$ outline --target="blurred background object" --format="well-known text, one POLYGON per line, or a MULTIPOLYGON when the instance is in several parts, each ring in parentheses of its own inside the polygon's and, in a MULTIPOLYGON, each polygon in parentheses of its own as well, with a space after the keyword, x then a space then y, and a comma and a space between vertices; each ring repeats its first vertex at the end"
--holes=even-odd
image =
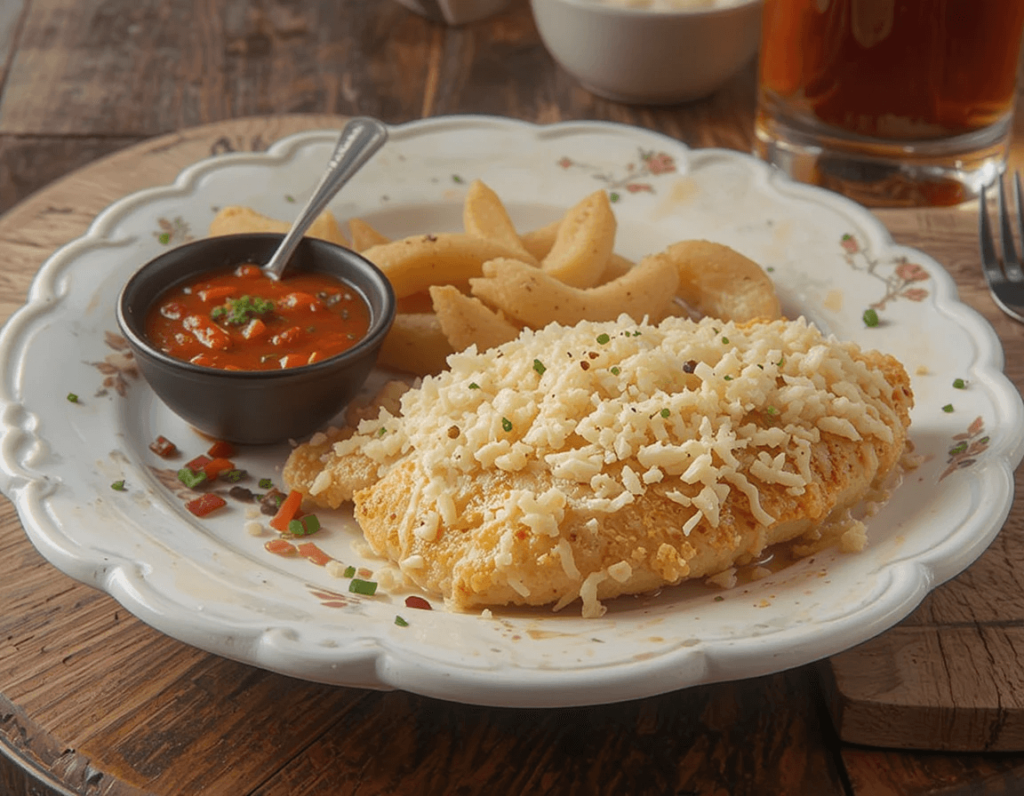
POLYGON ((982 2, 962 0, 765 0, 760 60, 756 152, 797 179, 837 190, 869 206, 949 205, 975 198, 983 185, 991 184, 1004 167, 1011 130, 1024 12, 1023 2, 982 2))
POLYGON ((460 25, 480 20, 500 11, 508 4, 509 0, 397 0, 404 6, 430 19, 452 25, 460 25))
POLYGON ((751 61, 757 52, 762 0, 550 0, 530 0, 539 34, 554 59, 587 89, 597 95, 621 102, 643 104, 671 104, 699 99, 713 93, 751 61))

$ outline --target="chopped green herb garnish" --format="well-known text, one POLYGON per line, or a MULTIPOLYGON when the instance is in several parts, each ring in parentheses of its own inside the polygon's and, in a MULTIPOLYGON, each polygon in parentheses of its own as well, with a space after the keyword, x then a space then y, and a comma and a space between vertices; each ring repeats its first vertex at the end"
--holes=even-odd
POLYGON ((506 432, 511 432, 513 427, 512 423, 507 417, 502 417, 501 421, 502 429, 506 432))
POLYGON ((726 381, 730 381, 734 378, 730 375, 725 375, 722 379, 726 381))
POLYGON ((68 402, 77 403, 79 399, 77 394, 73 393, 68 393, 67 398, 68 402))
POLYGON ((396 615, 394 622, 396 626, 405 627, 409 627, 409 622, 402 617, 398 615, 396 615))
POLYGON ((259 488, 264 489, 269 489, 273 488, 273 480, 268 478, 264 478, 259 480, 258 484, 259 488))
POLYGON ((363 595, 371 596, 375 593, 377 586, 377 582, 353 578, 349 585, 349 591, 352 592, 363 595))
POLYGON ((957 389, 964 389, 968 383, 964 379, 958 378, 953 380, 952 386, 957 389))
POLYGON ((942 407, 942 411, 946 413, 951 413, 955 410, 952 404, 947 404, 942 407))
POLYGON ((774 416, 779 414, 779 410, 772 405, 768 405, 765 410, 768 415, 774 416))
POLYGON ((126 491, 125 480, 122 479, 114 482, 111 484, 111 488, 116 491, 126 491))
POLYGON ((771 273, 775 271, 775 267, 773 266, 767 266, 766 268, 765 266, 765 271, 771 273))
POLYGON ((781 356, 779 361, 775 364, 779 367, 782 367, 785 363, 785 355, 781 356))
POLYGON ((213 320, 220 321, 229 325, 242 325, 247 323, 255 317, 269 313, 274 309, 274 302, 263 298, 245 295, 235 299, 229 298, 223 305, 216 307, 211 311, 210 316, 213 320))
POLYGON ((343 573, 343 577, 349 578, 353 577, 356 573, 356 568, 353 566, 347 566, 343 573))
POLYGON ((876 310, 872 308, 866 309, 863 314, 863 321, 867 327, 876 327, 879 323, 879 317, 876 310))
POLYGON ((610 372, 614 375, 619 375, 621 371, 619 367, 618 366, 614 366, 610 368, 610 372))
POLYGON ((607 344, 610 340, 609 334, 603 333, 597 336, 596 341, 600 344, 607 344))
POLYGON ((479 385, 475 382, 471 382, 468 386, 469 389, 480 389, 479 385))
POLYGON ((723 344, 728 345, 730 341, 728 337, 722 336, 721 340, 723 344))
POLYGON ((207 476, 205 471, 194 471, 189 468, 183 468, 177 471, 177 479, 188 488, 192 489, 206 481, 207 476))
POLYGON ((718 595, 714 598, 715 603, 716 602, 721 602, 725 600, 724 596, 718 595))
POLYGON ((533 368, 537 373, 542 375, 547 369, 539 359, 534 359, 533 364, 533 368))
POLYGON ((949 450, 949 454, 954 456, 966 451, 968 446, 967 442, 961 441, 956 445, 949 450))
POLYGON ((456 174, 452 174, 452 181, 457 184, 461 184, 465 181, 463 179, 460 175, 456 174))
POLYGON ((381 427, 377 432, 377 436, 381 437, 385 435, 387 431, 386 427, 381 427))
POLYGON ((660 412, 660 414, 662 418, 666 418, 670 417, 671 413, 671 411, 667 408, 663 408, 660 412))
POLYGON ((236 483, 240 481, 246 474, 245 470, 235 468, 224 473, 223 473, 221 477, 228 481, 236 483))

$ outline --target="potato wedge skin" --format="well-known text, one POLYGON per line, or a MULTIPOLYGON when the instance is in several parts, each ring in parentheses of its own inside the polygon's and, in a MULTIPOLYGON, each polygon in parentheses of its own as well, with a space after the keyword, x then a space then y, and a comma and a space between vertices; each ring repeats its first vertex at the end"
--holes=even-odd
POLYGON ((559 226, 553 245, 541 262, 541 268, 547 273, 566 285, 578 288, 588 288, 597 284, 613 252, 617 225, 606 191, 600 190, 591 194, 568 211, 559 226))
POLYGON ((387 276, 398 300, 438 284, 456 284, 480 275, 484 262, 499 257, 516 258, 518 253, 501 243, 463 233, 438 233, 407 237, 367 249, 362 254, 379 268, 387 276))
MULTIPOLYGON (((260 232, 286 233, 290 229, 291 223, 268 217, 249 207, 233 205, 222 208, 216 215, 211 223, 208 231, 210 236, 260 232)), ((326 240, 348 248, 349 244, 336 219, 330 210, 325 210, 313 223, 307 232, 307 236, 326 240)))
POLYGON ((521 327, 508 321, 501 313, 492 309, 475 297, 466 295, 452 285, 432 286, 429 291, 433 302, 433 307, 446 337, 455 351, 462 351, 474 344, 478 351, 490 349, 515 338, 521 332, 521 327))
POLYGON ((524 245, 514 226, 504 205, 496 193, 480 180, 475 180, 471 185, 464 200, 463 213, 463 223, 466 234, 500 243, 525 262, 536 265, 537 261, 524 245))
POLYGON ((398 313, 382 345, 378 360, 378 365, 418 376, 424 376, 444 370, 448 356, 454 352, 435 314, 430 313, 398 313))
POLYGON ((653 255, 643 259, 636 267, 617 279, 594 288, 580 289, 565 284, 544 271, 511 259, 498 259, 487 262, 483 269, 484 277, 470 280, 471 292, 487 304, 498 308, 508 316, 532 328, 542 328, 553 321, 570 327, 582 320, 612 321, 624 312, 637 320, 647 317, 657 321, 671 314, 678 282, 676 266, 662 255, 653 255))
POLYGON ((757 319, 774 320, 782 317, 781 308, 772 280, 758 264, 730 247, 719 243, 699 239, 682 241, 668 247, 663 254, 676 265, 679 277, 678 295, 688 305, 703 315, 741 322, 757 319))
POLYGON ((352 248, 356 251, 360 253, 373 246, 385 244, 391 242, 389 238, 381 233, 375 228, 367 222, 359 218, 350 218, 348 221, 349 230, 352 240, 352 248))

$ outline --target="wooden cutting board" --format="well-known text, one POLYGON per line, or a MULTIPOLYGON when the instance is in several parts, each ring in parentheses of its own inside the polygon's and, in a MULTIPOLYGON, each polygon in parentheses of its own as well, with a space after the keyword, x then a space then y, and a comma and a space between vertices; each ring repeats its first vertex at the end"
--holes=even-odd
MULTIPOLYGON (((1024 509, 1019 498, 1003 531, 987 553, 964 574, 933 592, 916 612, 897 627, 858 647, 821 663, 821 681, 838 731, 845 742, 901 748, 983 751, 1024 750, 1024 509)), ((261 150, 280 137, 303 129, 340 128, 344 121, 341 117, 313 115, 231 120, 150 140, 98 161, 51 184, 0 218, 0 319, 5 319, 23 303, 35 271, 57 247, 82 234, 99 211, 115 200, 140 188, 172 182, 183 167, 209 155, 242 150, 261 150)), ((960 287, 962 298, 992 321, 1006 348, 1008 374, 1019 387, 1024 384, 1024 327, 1004 317, 991 302, 978 271, 975 205, 955 209, 882 211, 877 214, 900 242, 922 249, 948 268, 960 287)), ((55 569, 37 568, 32 594, 14 608, 28 620, 42 612, 71 629, 79 619, 73 610, 54 614, 47 606, 62 577, 55 569)), ((0 581, 24 576, 25 556, 0 556, 0 581)), ((0 540, 21 534, 20 525, 7 504, 0 516, 0 540)), ((38 677, 49 663, 40 656, 38 677)), ((1014 152, 1013 163, 1024 160, 1024 152, 1014 152)))

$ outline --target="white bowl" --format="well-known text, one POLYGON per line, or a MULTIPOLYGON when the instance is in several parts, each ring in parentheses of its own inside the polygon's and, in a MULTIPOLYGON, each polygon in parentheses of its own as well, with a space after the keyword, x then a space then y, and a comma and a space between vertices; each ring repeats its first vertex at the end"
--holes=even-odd
POLYGON ((758 51, 762 0, 723 0, 711 7, 678 8, 669 10, 609 4, 606 0, 530 0, 540 37, 555 60, 591 92, 616 101, 649 104, 668 104, 698 99, 710 95, 741 70, 758 51))

